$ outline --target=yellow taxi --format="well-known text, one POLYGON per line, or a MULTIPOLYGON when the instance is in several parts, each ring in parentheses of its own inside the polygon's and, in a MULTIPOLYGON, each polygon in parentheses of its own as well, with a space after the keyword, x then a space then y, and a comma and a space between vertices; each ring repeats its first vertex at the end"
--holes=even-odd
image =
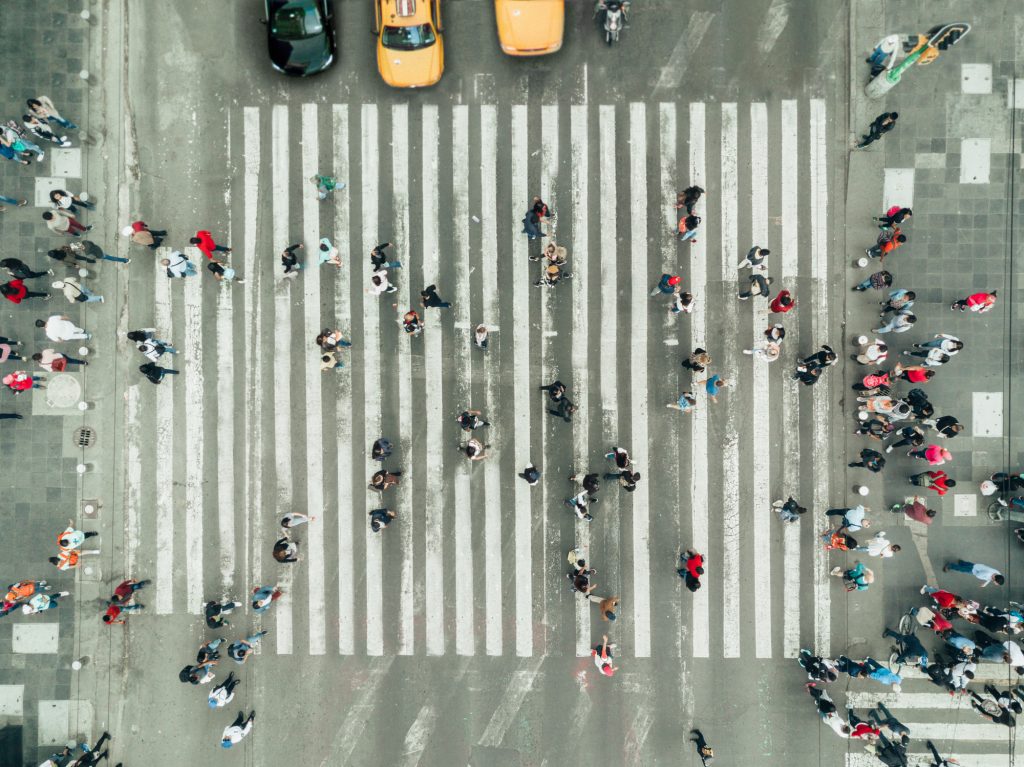
POLYGON ((514 56, 536 56, 552 53, 561 49, 563 36, 565 13, 564 0, 495 0, 495 8, 499 40, 504 53, 514 56))
POLYGON ((379 71, 384 81, 392 87, 413 88, 433 85, 440 80, 444 69, 440 0, 374 0, 375 12, 374 34, 378 36, 377 55, 379 71))

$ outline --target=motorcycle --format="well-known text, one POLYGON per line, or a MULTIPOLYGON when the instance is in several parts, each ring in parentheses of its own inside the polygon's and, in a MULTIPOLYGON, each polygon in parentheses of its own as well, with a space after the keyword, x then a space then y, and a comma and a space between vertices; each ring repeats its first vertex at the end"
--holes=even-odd
POLYGON ((620 33, 625 24, 628 20, 627 13, 629 6, 628 0, 598 0, 595 16, 604 12, 603 27, 607 45, 618 42, 620 33))

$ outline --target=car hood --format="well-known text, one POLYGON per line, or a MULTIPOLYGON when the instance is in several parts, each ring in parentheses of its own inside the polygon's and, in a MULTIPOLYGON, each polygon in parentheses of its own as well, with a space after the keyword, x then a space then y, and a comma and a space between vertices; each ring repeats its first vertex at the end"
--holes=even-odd
POLYGON ((409 51, 378 47, 378 64, 381 75, 392 87, 423 87, 433 85, 440 79, 443 70, 441 40, 426 48, 409 51))
POLYGON ((270 58, 274 65, 285 72, 300 74, 307 74, 319 71, 326 65, 330 58, 331 52, 327 34, 323 34, 308 38, 296 40, 287 40, 271 39, 269 43, 270 58))
POLYGON ((501 42, 518 50, 531 50, 546 49, 556 45, 561 41, 563 34, 565 10, 563 0, 497 0, 496 7, 499 25, 499 30, 503 30, 505 34, 501 42))

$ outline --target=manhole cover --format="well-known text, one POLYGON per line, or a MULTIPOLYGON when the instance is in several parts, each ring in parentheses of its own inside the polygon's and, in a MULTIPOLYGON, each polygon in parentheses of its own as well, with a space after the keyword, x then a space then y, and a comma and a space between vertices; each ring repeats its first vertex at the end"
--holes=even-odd
POLYGON ((52 408, 74 408, 81 398, 81 383, 72 375, 60 374, 47 381, 46 392, 46 401, 52 408))
POLYGON ((93 446, 96 440, 96 431, 90 427, 83 426, 76 429, 73 436, 73 443, 76 447, 85 448, 93 446))

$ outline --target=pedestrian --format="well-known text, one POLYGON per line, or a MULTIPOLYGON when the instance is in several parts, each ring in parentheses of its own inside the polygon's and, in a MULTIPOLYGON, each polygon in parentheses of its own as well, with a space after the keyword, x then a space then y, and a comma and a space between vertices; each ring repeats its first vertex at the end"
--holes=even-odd
POLYGON ((369 483, 369 488, 381 492, 383 492, 399 484, 402 472, 397 470, 393 472, 383 469, 374 472, 369 483))
POLYGON ((595 496, 599 490, 600 484, 600 476, 596 473, 588 473, 581 477, 579 473, 573 473, 568 478, 568 480, 581 486, 591 496, 595 496))
POLYGON ((853 288, 854 291, 865 291, 870 288, 877 290, 881 290, 891 286, 893 281, 893 277, 891 273, 885 270, 874 273, 853 288))
POLYGON ((627 449, 617 446, 613 446, 609 452, 605 454, 606 460, 611 460, 619 470, 623 470, 628 469, 631 465, 631 459, 627 449))
POLYGON ((944 448, 934 444, 927 447, 927 448, 912 450, 906 454, 910 457, 926 460, 932 466, 942 465, 949 461, 953 458, 950 452, 944 448))
POLYGON ((489 444, 485 445, 476 438, 472 438, 467 441, 465 446, 459 446, 459 450, 465 454, 470 461, 477 461, 492 457, 485 450, 491 447, 489 444))
POLYGON ((317 516, 308 516, 302 513, 293 511, 285 514, 280 521, 280 526, 286 530, 298 527, 317 520, 317 516))
POLYGON ((281 254, 281 262, 283 269, 283 277, 293 279, 298 275, 303 266, 299 262, 296 251, 304 247, 301 242, 286 247, 281 254))
POLYGON ((701 217, 692 214, 688 214, 679 219, 677 230, 677 234, 681 242, 689 241, 691 245, 697 242, 696 236, 698 228, 701 222, 701 217))
POLYGON ((23 280, 40 277, 53 274, 53 270, 39 271, 35 271, 31 269, 22 260, 15 258, 5 258, 0 261, 0 267, 4 268, 12 278, 23 280))
POLYGON ((997 290, 992 290, 991 292, 985 293, 980 292, 971 295, 964 299, 957 300, 951 304, 951 310, 958 310, 962 312, 968 309, 976 313, 983 313, 989 311, 994 307, 997 297, 997 290))
POLYGON ((10 360, 19 361, 25 358, 14 351, 14 346, 23 346, 22 342, 13 340, 0 335, 0 363, 10 360))
POLYGON ((299 543, 291 540, 286 530, 284 533, 275 543, 272 550, 272 555, 276 561, 283 563, 295 563, 299 561, 299 543))
POLYGON ((677 569, 677 574, 683 579, 687 589, 694 593, 701 587, 700 578, 705 572, 704 565, 705 559, 703 555, 691 548, 680 554, 680 560, 684 563, 684 567, 677 569))
POLYGON ((233 250, 229 247, 217 244, 214 240, 209 230, 198 230, 194 236, 188 241, 198 249, 210 260, 214 260, 214 252, 224 252, 229 253, 233 250))
POLYGON ((824 551, 851 551, 857 548, 858 544, 857 540, 842 530, 835 530, 830 527, 824 530, 821 534, 821 540, 823 545, 824 551))
POLYGON ((916 388, 910 390, 904 399, 911 405, 913 416, 919 420, 923 420, 931 418, 934 413, 934 408, 928 400, 927 396, 923 390, 916 388))
POLYGON ((899 738, 904 745, 909 744, 910 734, 910 729, 905 725, 895 718, 886 706, 881 700, 876 703, 876 708, 869 711, 868 718, 874 720, 879 728, 883 728, 887 729, 893 738, 899 738))
POLYGON ((167 234, 167 230, 156 230, 149 228, 147 224, 141 220, 136 220, 121 230, 122 235, 129 238, 133 244, 137 244, 146 246, 155 251, 161 244, 164 238, 167 234))
POLYGON ((903 309, 908 309, 912 307, 916 299, 916 292, 905 289, 898 289, 889 292, 887 300, 878 302, 882 307, 879 317, 884 318, 885 314, 891 311, 897 312, 903 309))
POLYGON ((83 233, 92 229, 91 225, 84 225, 68 211, 62 210, 44 211, 42 217, 48 229, 53 232, 73 237, 79 237, 83 233))
POLYGON ((198 272, 194 264, 183 254, 177 250, 171 252, 167 258, 161 259, 160 264, 164 267, 169 278, 183 278, 192 276, 196 276, 198 272))
POLYGON ((887 446, 885 452, 890 453, 897 447, 909 446, 916 447, 924 443, 924 432, 919 426, 912 425, 902 428, 899 432, 900 440, 887 446))
POLYGON ((209 661, 204 663, 200 663, 196 665, 187 665, 179 671, 179 680, 183 683, 189 683, 196 686, 206 684, 213 680, 216 674, 214 668, 217 665, 218 661, 209 661))
POLYGON ((531 486, 537 485, 541 476, 541 472, 531 461, 518 476, 526 481, 531 486))
POLYGON ((693 729, 691 733, 690 741, 695 743, 698 756, 700 757, 703 767, 707 767, 714 757, 714 752, 707 742, 700 729, 693 729))
POLYGON ((218 708, 223 707, 230 703, 234 696, 234 690, 241 680, 234 678, 234 673, 232 670, 226 679, 220 684, 212 688, 208 696, 208 704, 210 708, 218 708))
POLYGON ((334 350, 338 347, 347 348, 352 346, 352 343, 344 339, 341 329, 330 330, 329 328, 325 328, 316 337, 315 342, 320 348, 326 351, 334 350))
POLYGON ((90 749, 85 742, 80 744, 85 753, 79 759, 72 763, 69 767, 93 767, 104 759, 109 759, 109 749, 100 750, 105 742, 111 738, 110 734, 105 731, 97 742, 90 749))
POLYGON ((677 402, 673 403, 668 403, 665 407, 672 409, 677 409, 684 413, 691 413, 696 405, 696 399, 692 392, 686 391, 681 394, 677 402))
POLYGON ((136 581, 132 577, 121 582, 115 589, 110 599, 113 604, 121 604, 129 602, 133 597, 136 592, 151 584, 151 580, 136 581))
POLYGON ((41 95, 34 98, 31 98, 26 101, 30 113, 36 117, 57 124, 66 129, 71 130, 77 129, 78 126, 73 123, 62 116, 55 107, 52 101, 48 96, 41 95))
POLYGON ((769 309, 770 313, 780 313, 785 314, 795 308, 797 304, 790 291, 783 289, 778 294, 769 304, 769 309))
POLYGON ((670 303, 667 311, 670 315, 682 313, 692 313, 694 304, 694 299, 692 294, 688 292, 675 289, 671 295, 670 303))
POLYGON ((672 294, 677 286, 681 283, 681 278, 677 275, 671 275, 665 272, 661 277, 658 283, 649 293, 652 298, 660 293, 667 295, 672 294))
POLYGON ((410 310, 403 315, 403 326, 404 332, 410 335, 419 335, 423 330, 423 325, 420 317, 415 310, 410 310))
POLYGON ((450 308, 452 303, 441 300, 436 291, 436 285, 432 284, 425 288, 420 292, 421 298, 421 304, 426 308, 450 308))
MULTIPOLYGON (((1003 724, 1010 728, 1014 728, 1016 724, 1015 718, 1010 712, 1008 708, 1001 707, 996 702, 983 698, 975 690, 968 690, 968 694, 972 697, 971 706, 980 714, 985 718, 997 724, 1003 724)), ((986 685, 986 693, 990 686, 986 685)))
POLYGON ((895 127, 899 115, 895 112, 883 112, 874 119, 869 127, 869 132, 861 137, 861 141, 855 145, 858 148, 864 148, 880 138, 895 127))
POLYGON ((276 584, 272 586, 264 586, 253 588, 251 603, 254 614, 261 614, 269 610, 273 603, 282 596, 283 592, 276 584))
POLYGON ((50 129, 48 120, 42 119, 34 114, 22 114, 22 123, 26 129, 39 138, 50 141, 55 144, 63 148, 71 147, 71 142, 66 135, 59 135, 50 129))
POLYGON ((60 549, 64 550, 77 549, 89 538, 95 537, 100 534, 95 531, 84 532, 75 528, 72 520, 69 519, 68 525, 64 531, 57 535, 57 544, 60 549))
POLYGON ((1005 493, 1012 493, 1024 489, 1024 473, 1011 474, 1004 472, 995 472, 985 481, 981 483, 981 488, 983 495, 988 496, 992 495, 997 491, 1005 493))
POLYGON ((932 753, 934 761, 929 767, 950 767, 960 764, 958 760, 951 760, 942 758, 931 740, 927 740, 926 744, 932 753))
POLYGON ((180 374, 178 370, 162 367, 152 362, 148 362, 139 366, 139 370, 152 384, 160 384, 165 375, 170 374, 175 375, 180 374))
POLYGON ((378 532, 389 525, 392 519, 396 518, 396 512, 392 510, 384 508, 376 509, 369 512, 370 522, 370 527, 373 532, 378 532))
POLYGON ((489 426, 490 423, 480 418, 481 411, 477 410, 467 409, 462 412, 456 419, 463 431, 468 433, 478 428, 489 426))
POLYGON ((322 202, 337 190, 343 190, 346 186, 345 182, 340 182, 331 176, 318 174, 311 177, 310 182, 316 187, 318 200, 322 202))
POLYGON ((589 496, 585 490, 572 497, 564 500, 564 504, 573 510, 578 519, 589 522, 593 520, 592 516, 587 510, 589 505, 598 501, 596 497, 589 496))
POLYGON ((617 645, 608 642, 608 636, 603 634, 601 643, 595 646, 591 653, 595 663, 601 674, 610 677, 619 669, 613 665, 613 651, 617 645))
POLYGON ((858 354, 851 355, 851 359, 863 365, 877 365, 885 362, 888 356, 888 347, 884 342, 877 338, 873 341, 862 345, 858 354))
POLYGON ((606 473, 604 476, 605 479, 617 479, 620 485, 628 492, 633 492, 636 488, 637 483, 641 477, 640 472, 632 472, 628 469, 618 473, 606 473))
POLYGON ((936 516, 938 512, 927 507, 922 499, 916 495, 905 503, 898 503, 893 505, 889 511, 896 513, 902 512, 907 518, 921 523, 926 525, 930 525, 936 516))
POLYGON ((878 258, 883 260, 907 241, 906 237, 898 227, 884 230, 878 235, 875 245, 865 249, 865 254, 871 258, 878 258))
POLYGON ((830 575, 837 577, 841 576, 847 592, 867 590, 874 581, 874 573, 868 568, 858 561, 857 561, 853 567, 844 571, 842 567, 835 567, 830 571, 830 575))
POLYGON ((781 345, 786 335, 785 329, 781 323, 775 323, 768 326, 764 332, 764 335, 767 341, 773 342, 781 345))
POLYGON ((125 618, 119 617, 122 612, 130 612, 144 609, 145 605, 138 603, 134 603, 107 601, 107 608, 102 617, 103 622, 108 625, 114 625, 118 624, 122 625, 126 624, 125 618))
POLYGON ((541 224, 548 223, 555 218, 554 212, 550 210, 549 206, 538 196, 534 196, 531 203, 531 211, 537 215, 541 224))
POLYGON ((889 228, 903 223, 908 219, 912 217, 912 210, 906 207, 892 206, 884 215, 877 217, 873 217, 873 220, 879 222, 879 228, 889 228))
POLYGON ((382 462, 392 455, 393 447, 389 440, 382 438, 376 439, 371 448, 371 456, 372 460, 377 460, 382 462))
POLYGON ((0 293, 8 300, 17 305, 26 299, 37 298, 42 298, 49 301, 50 296, 47 292, 32 291, 28 290, 22 279, 14 279, 0 285, 0 293))
POLYGON ((807 672, 808 678, 815 681, 832 682, 837 681, 838 677, 836 664, 832 660, 813 655, 808 649, 801 648, 799 652, 798 661, 799 665, 807 672))
POLYGON ((92 264, 101 261, 108 261, 127 264, 131 262, 131 258, 125 258, 113 256, 108 254, 99 246, 95 243, 89 240, 76 240, 62 246, 61 251, 72 255, 74 260, 92 264))
POLYGON ((540 227, 541 220, 539 215, 531 209, 526 212, 522 222, 524 227, 522 231, 531 241, 545 236, 540 227))
POLYGON ((868 677, 884 685, 891 685, 893 693, 901 693, 902 676, 893 672, 876 660, 870 657, 865 657, 864 664, 869 668, 868 677))
POLYGON ((932 340, 920 343, 915 343, 912 345, 915 349, 927 351, 904 351, 903 354, 931 359, 936 351, 940 352, 949 357, 956 355, 959 351, 963 349, 964 344, 959 338, 945 334, 936 334, 932 340))
POLYGON ((738 298, 742 300, 747 300, 754 295, 767 298, 770 294, 769 286, 773 283, 773 278, 758 274, 750 274, 748 278, 750 285, 749 289, 738 293, 738 298))
POLYGON ((613 621, 617 620, 617 615, 615 611, 620 601, 619 597, 615 596, 604 598, 594 595, 589 595, 587 599, 598 604, 599 613, 603 621, 613 621))
POLYGON ((164 353, 179 354, 178 350, 172 346, 170 342, 159 339, 155 336, 156 328, 145 328, 138 330, 130 331, 125 335, 128 340, 135 342, 136 348, 149 360, 156 363, 164 353))
POLYGON ((48 558, 48 562, 53 565, 59 570, 63 571, 75 569, 81 564, 82 557, 89 556, 97 556, 101 554, 101 550, 80 550, 72 548, 63 548, 58 551, 58 556, 48 558))
POLYGON ((61 189, 52 189, 48 195, 54 209, 60 209, 67 210, 73 214, 77 214, 76 204, 84 209, 94 209, 95 205, 77 195, 73 194, 61 189))
POLYGON ((204 613, 206 624, 210 629, 216 629, 230 625, 229 621, 225 620, 223 616, 231 613, 235 609, 242 607, 242 603, 235 601, 208 601, 204 607, 204 613))
POLYGON ((908 309, 904 308, 895 313, 892 319, 881 327, 872 330, 873 333, 882 334, 890 332, 900 333, 909 331, 918 318, 908 309))
POLYGON ((383 269, 379 269, 371 273, 370 287, 367 291, 372 295, 379 296, 385 293, 392 293, 397 292, 398 288, 390 284, 387 271, 383 269))
POLYGON ((62 280, 54 281, 51 285, 51 287, 62 292, 68 302, 73 304, 77 302, 104 302, 104 296, 96 294, 82 285, 75 279, 71 277, 67 277, 62 280))
POLYGON ((946 563, 943 567, 943 572, 947 572, 951 571, 971 574, 982 582, 983 588, 992 583, 1002 586, 1005 582, 1005 577, 996 569, 986 565, 977 563, 973 563, 959 558, 957 562, 946 563))
POLYGON ((5 375, 2 379, 2 383, 8 387, 15 394, 34 389, 45 389, 46 387, 43 383, 47 378, 31 374, 25 371, 16 371, 5 375))
POLYGON ((474 331, 474 344, 479 348, 485 350, 488 348, 488 330, 485 324, 478 324, 474 331))
POLYGON ((956 482, 952 479, 942 470, 925 472, 914 475, 908 479, 911 484, 935 490, 940 497, 945 495, 949 489, 956 486, 956 482))
POLYGON ((233 723, 225 728, 222 737, 221 744, 223 748, 230 748, 239 742, 251 732, 256 711, 252 711, 246 719, 244 712, 240 711, 233 723))
POLYGON ((773 362, 778 359, 781 353, 781 348, 778 343, 767 341, 763 345, 750 349, 746 349, 742 350, 744 354, 751 355, 767 363, 773 362))
POLYGON ((266 629, 253 635, 247 636, 245 639, 237 640, 229 645, 227 652, 228 656, 238 664, 244 664, 260 641, 268 632, 266 629))
POLYGON ((399 260, 389 261, 385 253, 385 249, 392 246, 392 242, 387 242, 376 245, 371 251, 370 256, 370 262, 374 269, 383 269, 400 268, 402 265, 399 260))
POLYGON ((236 279, 236 270, 225 265, 225 262, 220 261, 210 255, 210 260, 206 267, 213 275, 214 279, 223 284, 228 284, 234 282, 244 284, 244 279, 236 279))
POLYGON ((572 415, 577 411, 577 406, 565 397, 561 397, 558 401, 556 409, 548 409, 549 413, 560 418, 567 423, 572 421, 572 415))
POLYGON ((70 596, 70 592, 65 591, 50 594, 42 593, 37 593, 30 598, 22 607, 23 614, 30 615, 42 612, 51 609, 56 609, 59 605, 59 600, 64 597, 70 596))
MULTIPOLYGON (((0 194, 0 203, 4 203, 8 205, 12 205, 18 207, 24 207, 28 205, 27 199, 19 199, 0 194)), ((4 212, 8 209, 0 204, 0 212, 4 212)))
POLYGON ((890 393, 892 384, 889 374, 883 370, 877 370, 863 376, 860 382, 853 385, 852 389, 867 396, 880 395, 886 395, 890 393))
POLYGON ((721 388, 730 387, 734 385, 733 381, 723 379, 717 374, 711 376, 704 381, 707 397, 713 403, 717 404, 717 397, 721 388))
POLYGON ((870 77, 874 78, 884 71, 891 70, 900 49, 900 35, 892 34, 882 39, 875 47, 865 61, 871 66, 870 77))
POLYGON ((331 264, 340 269, 342 265, 339 248, 335 248, 328 237, 324 237, 319 240, 318 249, 319 253, 318 260, 318 267, 327 264, 331 264))
POLYGON ((677 193, 675 208, 680 209, 685 208, 687 214, 692 214, 695 206, 703 194, 705 194, 705 190, 697 185, 692 185, 681 192, 677 193))
POLYGON ((756 268, 762 272, 767 271, 766 259, 770 255, 771 251, 756 245, 753 245, 742 261, 738 264, 737 269, 749 268, 753 270, 756 268))
POLYGON ((712 361, 711 357, 706 350, 697 347, 687 358, 681 362, 682 367, 686 368, 696 373, 700 373, 705 371, 712 361))
POLYGON ((866 545, 856 547, 856 551, 866 552, 870 556, 884 558, 891 558, 902 549, 900 546, 892 543, 886 539, 884 532, 879 532, 870 539, 866 545))
POLYGON ((860 452, 860 460, 847 464, 852 468, 865 468, 874 473, 880 472, 884 467, 886 462, 882 454, 869 448, 863 448, 860 452))
POLYGON ((798 521, 801 515, 806 513, 807 509, 803 507, 791 496, 784 502, 781 500, 777 500, 772 503, 772 510, 777 513, 782 521, 786 523, 790 523, 798 521))
POLYGON ((905 367, 901 364, 897 363, 892 372, 897 377, 908 382, 924 384, 931 380, 936 372, 923 365, 905 367))
POLYGON ((848 532, 857 532, 871 526, 871 522, 865 518, 869 510, 859 503, 856 507, 828 509, 825 513, 827 517, 840 517, 838 530, 848 532))

